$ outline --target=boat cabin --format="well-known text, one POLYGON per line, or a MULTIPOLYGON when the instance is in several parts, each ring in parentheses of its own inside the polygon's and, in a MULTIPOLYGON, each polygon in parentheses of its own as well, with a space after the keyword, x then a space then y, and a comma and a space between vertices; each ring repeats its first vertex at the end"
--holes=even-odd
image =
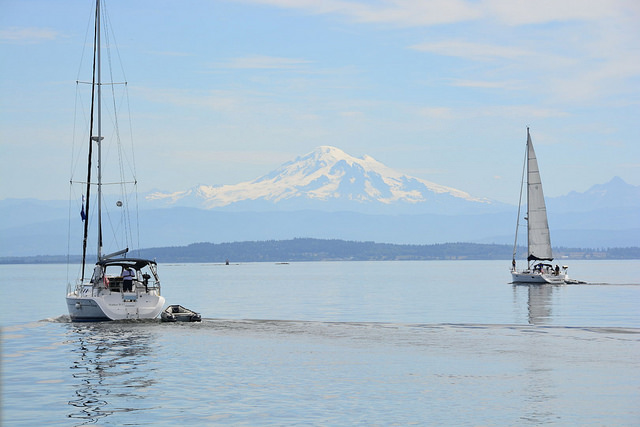
POLYGON ((151 289, 159 289, 160 283, 157 273, 157 265, 155 261, 143 259, 127 258, 121 258, 119 259, 108 259, 97 262, 92 276, 91 283, 95 285, 102 285, 111 291, 130 292, 142 291, 147 292, 151 289))

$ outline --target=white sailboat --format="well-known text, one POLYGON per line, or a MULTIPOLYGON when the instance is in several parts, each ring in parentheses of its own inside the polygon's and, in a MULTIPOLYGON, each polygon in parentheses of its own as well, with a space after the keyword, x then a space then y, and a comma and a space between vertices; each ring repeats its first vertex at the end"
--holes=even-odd
POLYGON ((561 270, 558 264, 554 267, 551 263, 553 259, 545 201, 537 160, 528 127, 527 129, 527 144, 525 160, 527 176, 527 212, 526 216, 528 235, 528 265, 526 269, 518 271, 516 267, 516 254, 518 234, 522 197, 522 188, 524 184, 524 165, 518 212, 518 219, 516 229, 511 273, 513 283, 544 283, 563 284, 569 280, 567 271, 568 267, 564 265, 561 270))
MULTIPOLYGON (((94 44, 93 55, 93 75, 91 83, 91 108, 89 124, 87 172, 86 187, 86 199, 83 194, 82 215, 84 229, 81 272, 75 285, 68 284, 66 301, 71 321, 94 321, 156 318, 162 310, 165 300, 161 295, 160 282, 155 261, 141 258, 127 258, 128 248, 104 255, 103 250, 103 184, 103 173, 107 166, 103 164, 102 148, 104 139, 102 125, 102 86, 114 84, 101 81, 101 9, 100 0, 96 0, 94 44), (97 260, 92 271, 86 270, 87 246, 90 218, 96 218, 97 244, 97 260), (92 189, 96 189, 96 213, 92 209, 92 189), (92 177, 92 163, 95 163, 96 178, 92 177), (91 276, 85 278, 85 272, 91 276)), ((119 200, 116 205, 121 208, 123 203, 119 200)), ((116 183, 124 187, 125 182, 116 183)))

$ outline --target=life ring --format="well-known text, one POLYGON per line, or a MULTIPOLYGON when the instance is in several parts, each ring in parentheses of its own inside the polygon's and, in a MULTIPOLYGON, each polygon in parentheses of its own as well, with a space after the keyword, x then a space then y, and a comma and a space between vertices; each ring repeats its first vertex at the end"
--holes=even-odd
POLYGON ((109 281, 108 277, 104 276, 103 279, 104 285, 106 290, 107 289, 109 288, 109 281))

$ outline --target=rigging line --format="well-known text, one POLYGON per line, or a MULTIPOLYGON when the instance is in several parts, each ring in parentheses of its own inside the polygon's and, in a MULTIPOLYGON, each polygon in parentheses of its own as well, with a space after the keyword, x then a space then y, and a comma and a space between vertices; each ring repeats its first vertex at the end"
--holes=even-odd
MULTIPOLYGON (((77 139, 79 135, 84 135, 90 133, 88 127, 90 122, 88 119, 85 109, 85 105, 91 105, 87 102, 86 104, 82 101, 83 92, 79 89, 79 86, 76 81, 76 92, 74 110, 74 114, 72 138, 72 146, 70 172, 70 179, 76 183, 73 178, 76 174, 80 162, 83 157, 80 153, 85 146, 82 144, 78 144, 77 139), (78 130, 78 123, 82 123, 83 131, 78 130), (78 120, 80 113, 82 116, 82 120, 78 120)), ((79 139, 83 140, 84 136, 79 139)), ((86 183, 83 180, 82 183, 86 183)))
POLYGON ((93 17, 95 12, 94 10, 94 6, 91 6, 88 15, 90 16, 87 20, 87 28, 86 26, 84 41, 81 54, 80 59, 78 66, 77 78, 75 79, 78 81, 82 70, 82 66, 85 56, 85 50, 87 45, 88 45, 87 41, 89 37, 91 26, 92 20, 93 22, 92 15, 93 17))
POLYGON ((129 202, 130 198, 128 192, 126 192, 126 188, 123 185, 123 196, 124 202, 123 200, 124 206, 120 208, 122 209, 121 216, 121 220, 124 225, 123 229, 123 233, 126 247, 133 247, 129 244, 132 242, 131 233, 132 233, 131 224, 129 213, 129 202))
POLYGON ((67 283, 70 283, 71 265, 72 259, 77 268, 74 281, 78 280, 81 266, 74 260, 78 257, 77 253, 71 254, 71 245, 73 224, 75 224, 74 219, 78 218, 80 210, 83 205, 80 195, 76 193, 77 187, 73 185, 69 185, 69 197, 68 228, 67 255, 67 283))
POLYGON ((528 145, 528 141, 525 147, 525 154, 523 163, 521 183, 519 200, 517 217, 517 221, 515 235, 514 247, 513 252, 513 262, 515 263, 516 254, 517 250, 517 242, 518 230, 520 226, 521 203, 524 183, 525 172, 525 168, 527 161, 528 145))
POLYGON ((136 230, 136 240, 135 245, 138 249, 138 255, 139 257, 140 243, 140 236, 139 205, 137 181, 137 176, 136 163, 135 152, 133 144, 133 134, 130 101, 128 90, 124 91, 126 95, 127 110, 129 117, 129 132, 131 140, 132 165, 134 178, 136 181, 136 185, 134 186, 135 206, 135 224, 137 225, 136 230))
MULTIPOLYGON (((127 215, 127 199, 124 199, 124 207, 118 207, 114 213, 107 206, 104 211, 106 215, 111 232, 110 235, 111 239, 107 246, 112 245, 116 247, 115 249, 119 249, 125 246, 128 247, 129 238, 128 233, 129 233, 126 219, 127 215), (119 209, 125 209, 122 211, 119 209)), ((120 195, 123 196, 127 195, 120 195)))
POLYGON ((69 189, 68 220, 68 225, 67 229, 68 233, 67 238, 67 246, 66 269, 66 277, 67 283, 69 283, 70 271, 70 265, 71 231, 71 226, 72 222, 71 221, 72 215, 73 185, 69 184, 69 189))
MULTIPOLYGON (((130 247, 134 247, 134 233, 133 235, 134 230, 132 225, 131 212, 129 208, 129 204, 128 202, 126 213, 126 220, 128 224, 129 236, 129 242, 131 243, 130 247)), ((134 185, 133 191, 133 195, 135 199, 135 206, 137 210, 137 185, 134 185)), ((136 229, 139 234, 139 222, 136 222, 136 229)), ((129 202, 131 201, 131 196, 128 199, 129 202)))
MULTIPOLYGON (((105 186, 116 185, 120 186, 124 183, 122 181, 118 181, 116 182, 110 182, 104 183, 104 182, 100 185, 105 186)), ((87 182, 85 181, 70 181, 70 183, 75 184, 87 184, 87 182)), ((125 184, 137 184, 137 181, 133 180, 131 181, 124 181, 125 184)), ((97 183, 88 183, 93 186, 97 186, 97 183)))
POLYGON ((78 87, 76 83, 76 94, 74 102, 74 107, 73 130, 71 138, 71 161, 69 173, 70 181, 70 187, 72 187, 75 167, 75 151, 76 145, 75 140, 76 134, 75 130, 77 125, 77 120, 78 98, 78 87))
POLYGON ((136 243, 135 247, 138 248, 138 256, 140 256, 140 230, 139 223, 140 225, 139 218, 139 211, 138 194, 137 187, 136 185, 135 197, 136 201, 135 206, 136 219, 135 217, 136 224, 138 224, 138 227, 136 227, 137 236, 136 237, 136 243))
POLYGON ((129 247, 135 247, 139 248, 140 242, 139 212, 138 197, 137 176, 135 155, 135 151, 133 141, 133 135, 131 115, 130 100, 127 86, 126 85, 123 94, 123 102, 126 101, 126 110, 128 114, 129 123, 129 135, 131 159, 129 159, 128 155, 123 156, 129 170, 133 176, 133 188, 131 191, 135 201, 134 205, 135 213, 135 218, 133 222, 136 226, 136 230, 137 238, 134 244, 134 230, 132 226, 132 213, 129 208, 131 200, 131 194, 127 191, 127 205, 126 214, 130 240, 131 244, 129 247))
MULTIPOLYGON (((86 92, 82 91, 79 85, 76 81, 76 96, 79 107, 79 110, 82 115, 82 119, 81 124, 83 125, 80 134, 87 134, 91 132, 89 128, 90 124, 89 113, 86 107, 91 105, 90 102, 90 97, 85 101, 86 92)), ((77 127, 73 129, 77 132, 77 127)), ((84 147, 81 144, 80 148, 84 147)), ((88 92, 91 94, 91 91, 88 92)))
MULTIPOLYGON (((110 116, 113 126, 113 130, 118 149, 118 158, 125 163, 120 164, 121 170, 120 169, 121 180, 124 181, 126 176, 125 169, 129 170, 133 176, 133 180, 136 181, 135 163, 135 159, 130 160, 128 156, 122 154, 127 151, 122 137, 120 125, 120 115, 122 110, 126 105, 129 123, 129 132, 128 139, 132 142, 133 137, 131 127, 131 115, 129 103, 127 84, 125 82, 124 88, 119 97, 119 101, 116 103, 116 92, 113 86, 111 91, 112 111, 113 116, 110 116)), ((132 157, 133 159, 133 149, 131 149, 132 157)))
MULTIPOLYGON (((115 129, 121 181, 121 191, 125 204, 122 214, 122 219, 124 222, 124 235, 126 240, 127 246, 133 246, 128 243, 133 243, 133 229, 131 223, 131 213, 129 209, 131 198, 126 184, 131 182, 125 181, 125 163, 133 175, 133 190, 136 197, 136 213, 137 211, 137 184, 133 143, 131 145, 131 153, 132 157, 131 162, 128 156, 124 153, 122 140, 120 132, 118 111, 120 111, 116 103, 115 86, 111 86, 115 129)), ((132 143, 133 135, 131 125, 131 113, 126 79, 126 75, 116 39, 115 34, 111 29, 111 21, 105 7, 104 18, 107 29, 106 34, 108 49, 108 62, 111 79, 113 82, 113 65, 111 53, 111 47, 113 46, 119 62, 121 71, 125 81, 123 95, 121 99, 122 102, 126 101, 128 116, 129 114, 129 133, 132 143), (113 45, 110 41, 110 36, 113 40, 113 45)), ((139 236, 139 227, 137 227, 137 232, 139 236)))
POLYGON ((132 164, 133 174, 137 182, 137 175, 136 166, 135 151, 133 148, 133 137, 132 122, 130 102, 129 93, 127 89, 125 92, 127 106, 127 110, 129 118, 129 132, 131 140, 132 154, 132 164))
MULTIPOLYGON (((116 82, 100 83, 99 86, 110 86, 127 85, 127 84, 126 80, 125 82, 116 82)), ((93 83, 78 80, 76 83, 81 84, 91 85, 93 83)))
MULTIPOLYGON (((123 64, 118 47, 118 44, 116 38, 115 32, 112 30, 111 19, 107 9, 104 6, 103 13, 103 19, 105 22, 105 26, 107 34, 107 39, 110 35, 113 40, 113 46, 117 55, 118 59, 118 63, 120 64, 120 69, 124 78, 125 82, 121 84, 126 84, 127 79, 123 64)), ((109 61, 112 59, 109 55, 109 61)), ((109 49, 111 46, 109 43, 109 49)))
MULTIPOLYGON (((107 46, 107 57, 111 81, 113 82, 114 70, 113 66, 112 49, 115 51, 118 61, 124 82, 115 83, 110 83, 112 90, 113 112, 113 118, 117 142, 121 141, 118 113, 119 109, 116 103, 116 97, 114 85, 124 85, 125 89, 121 99, 122 103, 126 102, 128 110, 130 129, 131 127, 131 117, 127 86, 127 79, 117 42, 115 33, 112 29, 110 16, 105 6, 103 9, 103 14, 102 18, 104 23, 106 44, 107 46)), ((124 156, 118 157, 124 160, 133 173, 135 181, 135 162, 131 163, 128 157, 124 156)), ((121 171, 122 180, 124 181, 124 171, 121 171)), ((131 139, 133 134, 130 131, 131 139)))
MULTIPOLYGON (((104 212, 106 215, 111 231, 111 240, 107 243, 105 247, 109 249, 110 245, 117 249, 121 248, 120 244, 118 241, 117 237, 119 233, 118 232, 119 227, 114 226, 114 222, 111 216, 111 211, 107 208, 104 212)), ((120 220, 120 225, 122 222, 120 220)))
MULTIPOLYGON (((90 122, 87 118, 87 116, 84 103, 77 101, 82 98, 82 93, 79 89, 79 83, 94 84, 91 82, 80 82, 80 76, 83 70, 83 65, 85 62, 87 46, 95 45, 95 42, 89 42, 90 38, 90 31, 95 29, 95 4, 89 3, 88 11, 87 13, 88 17, 86 21, 87 23, 85 31, 84 41, 82 44, 82 48, 76 76, 76 106, 74 109, 74 131, 73 135, 71 171, 70 177, 74 175, 81 157, 79 154, 74 162, 74 155, 76 148, 76 136, 78 112, 78 105, 80 106, 80 110, 85 120, 81 122, 85 125, 85 131, 89 131, 86 127, 90 122)), ((78 151, 83 147, 79 146, 78 151)), ((94 32, 94 40, 95 38, 95 30, 94 32)))
MULTIPOLYGON (((133 243, 133 230, 131 222, 131 213, 129 207, 131 199, 130 192, 127 187, 128 183, 132 184, 134 193, 137 193, 137 182, 135 178, 135 171, 134 173, 133 182, 129 182, 125 181, 125 163, 129 164, 129 171, 131 164, 127 156, 124 152, 122 143, 120 138, 119 129, 118 131, 118 146, 120 162, 120 170, 122 183, 121 186, 121 191, 124 197, 126 197, 123 215, 125 223, 125 232, 127 239, 127 243, 133 243)), ((127 247, 131 247, 134 245, 127 244, 127 247)))
MULTIPOLYGON (((132 124, 130 103, 129 100, 128 85, 126 83, 120 99, 119 112, 125 107, 129 126, 127 138, 131 145, 128 147, 123 144, 123 151, 131 151, 120 158, 123 159, 128 170, 131 174, 134 181, 137 182, 137 177, 135 155, 133 140, 132 124), (130 153, 131 158, 128 157, 130 153)), ((120 139, 120 129, 118 125, 118 136, 120 139)), ((114 110, 115 108, 115 94, 114 96, 114 110)))

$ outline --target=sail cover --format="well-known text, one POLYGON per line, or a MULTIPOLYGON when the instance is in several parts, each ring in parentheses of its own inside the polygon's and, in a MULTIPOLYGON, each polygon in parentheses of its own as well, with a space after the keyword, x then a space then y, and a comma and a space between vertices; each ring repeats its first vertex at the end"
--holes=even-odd
POLYGON ((536 157, 528 129, 527 132, 527 143, 528 149, 527 154, 528 158, 527 167, 527 181, 528 231, 528 260, 547 260, 551 261, 553 258, 551 248, 550 238, 545 201, 536 157))

